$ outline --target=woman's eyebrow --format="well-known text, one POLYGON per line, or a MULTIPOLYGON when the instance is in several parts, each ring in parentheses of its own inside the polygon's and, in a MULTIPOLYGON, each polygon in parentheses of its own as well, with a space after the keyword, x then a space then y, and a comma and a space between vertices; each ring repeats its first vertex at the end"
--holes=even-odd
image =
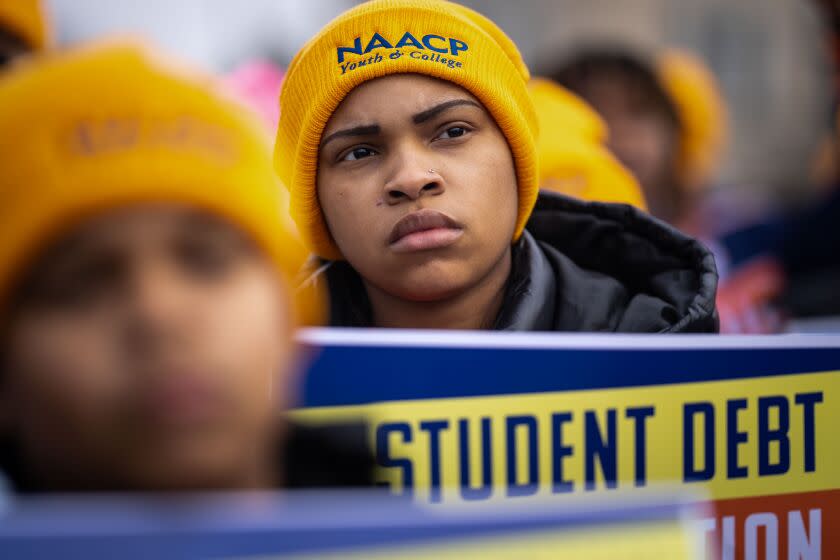
POLYGON ((412 116, 412 121, 416 124, 421 124, 429 120, 447 110, 456 106, 465 105, 471 105, 484 110, 484 108, 478 103, 472 100, 466 99, 456 99, 444 102, 443 102, 412 116))
MULTIPOLYGON (((466 105, 471 105, 484 110, 481 104, 469 99, 453 99, 434 106, 412 116, 412 120, 414 124, 421 124, 433 118, 443 112, 457 106, 466 105)), ((382 133, 380 125, 363 125, 340 130, 333 133, 324 138, 321 142, 320 147, 322 150, 330 141, 343 137, 364 136, 382 133)))
POLYGON ((364 125, 340 130, 333 133, 323 139, 319 147, 322 148, 328 143, 333 140, 341 137, 364 136, 378 134, 382 131, 380 125, 364 125))

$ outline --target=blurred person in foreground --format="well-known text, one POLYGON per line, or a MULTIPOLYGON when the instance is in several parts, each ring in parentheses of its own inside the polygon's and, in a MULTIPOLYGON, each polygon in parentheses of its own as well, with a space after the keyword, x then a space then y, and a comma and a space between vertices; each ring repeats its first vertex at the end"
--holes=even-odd
POLYGON ((4 241, 0 248, 0 467, 18 492, 225 490, 351 484, 365 476, 362 455, 330 451, 330 441, 306 439, 280 415, 293 401, 299 352, 293 339, 296 325, 318 309, 312 293, 295 297, 290 279, 302 263, 303 251, 285 224, 268 147, 261 125, 210 89, 210 80, 166 66, 157 54, 132 44, 107 43, 29 61, 0 77, 0 227, 4 241))
POLYGON ((275 150, 275 167, 291 193, 291 212, 305 241, 319 259, 313 265, 305 286, 326 286, 330 294, 330 325, 348 326, 545 331, 666 332, 714 332, 717 328, 714 298, 717 277, 712 257, 703 246, 630 206, 585 202, 549 192, 540 194, 537 164, 537 118, 528 90, 529 73, 515 45, 495 24, 474 11, 454 3, 431 0, 372 1, 353 8, 332 21, 299 52, 288 69, 280 98, 280 119, 275 150))
POLYGON ((51 32, 41 0, 0 0, 0 70, 6 68, 15 60, 26 54, 42 52, 50 46, 51 40, 51 32))

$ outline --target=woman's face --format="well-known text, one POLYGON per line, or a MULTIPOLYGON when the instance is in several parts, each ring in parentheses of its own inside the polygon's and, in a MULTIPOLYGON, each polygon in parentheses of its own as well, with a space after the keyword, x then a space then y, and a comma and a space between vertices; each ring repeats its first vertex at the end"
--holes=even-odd
POLYGON ((290 366, 293 355, 287 297, 271 262, 239 230, 212 216, 180 207, 154 206, 112 212, 91 220, 64 237, 34 265, 18 293, 4 338, 4 376, 1 394, 5 418, 20 447, 25 467, 41 486, 56 489, 183 489, 259 485, 254 473, 273 459, 278 411, 287 404, 290 366))
POLYGON ((508 143, 491 115, 473 95, 451 83, 415 74, 400 74, 369 81, 356 88, 343 100, 326 125, 319 149, 317 191, 330 232, 342 253, 367 284, 400 299, 415 301, 438 301, 467 292, 503 264, 510 248, 518 209, 516 175, 508 143))

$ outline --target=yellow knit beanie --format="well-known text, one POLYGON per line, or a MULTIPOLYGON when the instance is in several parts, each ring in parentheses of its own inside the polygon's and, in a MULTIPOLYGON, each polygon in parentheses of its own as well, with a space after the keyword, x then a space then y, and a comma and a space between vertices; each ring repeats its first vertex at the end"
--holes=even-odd
MULTIPOLYGON (((89 216, 116 208, 143 203, 171 202, 193 206, 219 215, 253 237, 275 264, 289 290, 306 255, 283 212, 282 187, 272 171, 270 141, 261 124, 210 88, 211 80, 168 67, 151 52, 129 43, 108 43, 28 61, 0 77, 0 236, 0 306, 9 296, 9 289, 45 244, 89 216)), ((299 319, 311 321, 318 312, 316 300, 297 301, 299 319)))
POLYGON ((24 41, 34 50, 44 50, 51 41, 49 25, 40 0, 0 0, 0 28, 4 28, 24 41))
POLYGON ((316 179, 319 143, 326 123, 345 96, 357 86, 372 79, 397 73, 417 73, 455 83, 475 95, 489 111, 506 137, 514 159, 518 185, 519 205, 514 240, 520 236, 536 201, 538 186, 535 139, 537 132, 536 116, 527 90, 528 71, 514 43, 490 20, 463 6, 442 0, 374 0, 355 7, 336 18, 302 48, 289 67, 280 98, 281 114, 275 149, 275 168, 291 193, 291 213, 305 242, 314 253, 328 259, 343 259, 328 230, 317 196, 316 179))
POLYGON ((690 190, 702 189, 712 180, 719 164, 727 133, 727 117, 726 106, 715 78, 700 58, 689 53, 674 49, 663 51, 657 61, 657 74, 662 84, 674 103, 682 126, 678 164, 678 170, 682 184, 690 190))
POLYGON ((599 115, 583 100, 556 83, 546 79, 537 78, 531 81, 529 88, 539 120, 540 135, 537 143, 541 188, 547 189, 586 200, 629 204, 644 210, 648 209, 641 188, 632 174, 619 163, 603 144, 607 137, 607 127, 599 115))
POLYGON ((543 133, 556 138, 562 135, 570 135, 600 144, 605 142, 608 137, 608 129, 606 124, 597 112, 584 100, 564 87, 549 79, 535 76, 529 83, 529 89, 537 114, 540 130, 540 139, 537 144, 541 144, 543 133))

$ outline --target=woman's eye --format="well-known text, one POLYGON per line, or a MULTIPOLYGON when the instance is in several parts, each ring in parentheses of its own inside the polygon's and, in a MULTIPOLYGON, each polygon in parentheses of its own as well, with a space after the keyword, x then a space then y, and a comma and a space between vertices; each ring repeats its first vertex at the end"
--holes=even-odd
POLYGON ((352 161, 359 160, 376 154, 372 149, 363 147, 355 148, 346 154, 342 159, 344 161, 352 161))
POLYGON ((466 128, 458 126, 454 127, 451 127, 447 129, 438 136, 438 138, 447 139, 455 138, 460 137, 464 135, 468 132, 466 128))
POLYGON ((100 258, 86 262, 80 266, 58 274, 48 274, 29 289, 26 297, 35 304, 56 307, 69 307, 81 305, 88 305, 101 300, 117 292, 124 272, 122 263, 118 259, 110 258, 100 258))
POLYGON ((221 277, 233 267, 236 260, 237 251, 234 245, 223 240, 213 240, 209 241, 198 241, 182 243, 177 249, 177 257, 182 268, 193 276, 205 278, 221 277))

